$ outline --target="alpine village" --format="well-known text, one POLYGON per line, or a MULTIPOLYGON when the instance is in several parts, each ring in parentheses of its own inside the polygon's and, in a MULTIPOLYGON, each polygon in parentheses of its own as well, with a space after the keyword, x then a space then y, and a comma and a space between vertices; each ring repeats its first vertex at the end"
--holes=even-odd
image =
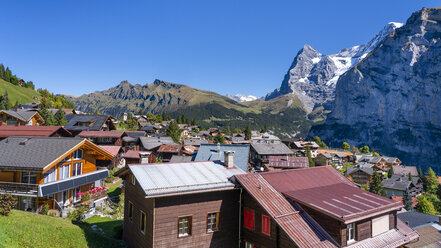
POLYGON ((299 51, 280 88, 262 98, 244 100, 159 80, 144 86, 125 81, 113 88, 76 97, 51 93, 14 74, 6 64, 0 65, 0 247, 180 247, 243 248, 346 247, 357 248, 386 247, 441 247, 441 165, 440 104, 441 8, 425 8, 413 13, 406 23, 390 23, 368 43, 331 55, 323 55, 307 44, 299 51), (421 114, 415 115, 401 99, 391 103, 389 92, 399 92, 418 76, 419 84, 424 84, 425 93, 406 93, 421 114), (336 58, 353 62, 340 68, 336 58), (335 63, 335 68, 325 63, 335 63), (429 141, 421 136, 431 137, 429 141))

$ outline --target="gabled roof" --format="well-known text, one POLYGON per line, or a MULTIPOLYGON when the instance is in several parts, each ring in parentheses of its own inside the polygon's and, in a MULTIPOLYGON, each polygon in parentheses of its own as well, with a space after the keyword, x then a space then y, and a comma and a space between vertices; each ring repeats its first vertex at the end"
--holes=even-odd
POLYGON ((263 178, 261 174, 254 173, 254 174, 235 175, 235 177, 248 193, 250 193, 253 197, 295 244, 299 247, 336 247, 336 246, 333 240, 326 231, 296 204, 291 204, 286 200, 284 196, 275 189, 263 178))
POLYGON ((109 153, 113 155, 113 156, 117 156, 122 149, 122 147, 120 146, 105 146, 99 145, 99 147, 105 150, 109 153))
POLYGON ((306 157, 283 156, 269 156, 268 161, 268 165, 269 167, 278 168, 305 168, 309 167, 309 165, 308 158, 306 157))
POLYGON ((209 191, 227 189, 233 189, 234 185, 229 179, 235 175, 245 173, 237 168, 227 168, 222 162, 216 161, 206 161, 204 162, 165 163, 141 165, 128 165, 131 171, 139 184, 144 191, 147 197, 155 197, 168 195, 181 194, 202 191, 209 191))
POLYGON ((347 168, 346 175, 348 176, 358 171, 361 171, 371 176, 374 174, 374 169, 373 169, 371 164, 359 164, 352 167, 348 166, 347 168), (368 165, 370 166, 365 166, 368 165))
POLYGON ((382 184, 383 188, 392 189, 403 191, 404 191, 409 188, 413 185, 415 186, 419 183, 421 179, 418 177, 413 177, 411 182, 409 179, 408 175, 400 175, 394 174, 389 178, 383 179, 382 184))
POLYGON ((208 140, 196 139, 185 139, 184 141, 184 145, 187 146, 200 146, 202 144, 207 144, 209 143, 208 140))
POLYGON ((275 189, 294 201, 300 203, 313 209, 345 223, 350 223, 371 216, 402 208, 402 203, 398 203, 387 198, 362 190, 356 186, 336 170, 330 166, 316 167, 265 173, 261 174, 275 189))
POLYGON ((72 135, 69 131, 60 126, 25 126, 27 125, 16 126, 2 125, 4 126, 0 126, 0 138, 4 138, 12 136, 19 136, 42 137, 49 137, 53 135, 58 132, 59 132, 66 137, 71 137, 72 135))
POLYGON ((13 117, 21 121, 26 122, 30 121, 36 114, 38 119, 39 118, 41 123, 44 123, 44 120, 36 110, 22 109, 17 109, 16 111, 12 110, 0 110, 0 114, 3 113, 13 117))
POLYGON ((186 156, 172 155, 172 156, 169 162, 172 163, 185 162, 189 162, 193 160, 193 157, 191 156, 186 156))
POLYGON ((394 174, 407 175, 410 173, 413 176, 418 176, 418 172, 416 166, 410 166, 398 165, 394 165, 392 166, 394 173, 394 174))
POLYGON ((119 138, 125 135, 125 132, 123 131, 82 131, 77 135, 78 137, 87 138, 105 137, 108 138, 119 138))
MULTIPOLYGON (((107 120, 111 119, 111 116, 107 115, 88 115, 70 114, 65 116, 65 117, 68 122, 65 126, 66 129, 70 131, 81 131, 85 130, 92 131, 99 131, 106 122, 107 120), (78 123, 88 123, 88 122, 92 123, 88 126, 79 126, 78 123)), ((116 129, 114 128, 116 127, 112 126, 108 128, 111 129, 116 129)))
POLYGON ((143 131, 126 131, 124 132, 128 135, 127 136, 134 138, 143 137, 145 136, 145 132, 143 131))
POLYGON ((250 150, 250 144, 224 144, 220 145, 214 144, 201 144, 199 149, 194 160, 195 161, 210 161, 219 160, 224 161, 224 151, 234 151, 234 165, 246 172, 248 170, 248 166, 250 150))
POLYGON ((178 153, 183 149, 182 145, 162 145, 158 148, 157 152, 168 153, 178 153))
POLYGON ((101 153, 105 157, 110 160, 114 157, 106 151, 100 148, 91 142, 85 139, 77 138, 42 137, 8 137, 0 142, 0 168, 31 170, 42 170, 47 166, 61 160, 71 152, 84 144, 93 149, 101 153))
POLYGON ((397 214, 397 217, 404 222, 408 224, 411 228, 416 229, 420 227, 428 225, 439 222, 439 217, 434 215, 431 215, 423 213, 416 212, 412 212, 408 211, 410 212, 405 212, 397 214))
POLYGON ((285 144, 281 143, 272 144, 264 143, 255 143, 251 144, 254 150, 260 155, 287 155, 294 154, 285 144))
POLYGON ((155 148, 159 147, 164 144, 176 145, 176 144, 171 137, 139 137, 139 139, 144 149, 149 150, 155 149, 155 148))

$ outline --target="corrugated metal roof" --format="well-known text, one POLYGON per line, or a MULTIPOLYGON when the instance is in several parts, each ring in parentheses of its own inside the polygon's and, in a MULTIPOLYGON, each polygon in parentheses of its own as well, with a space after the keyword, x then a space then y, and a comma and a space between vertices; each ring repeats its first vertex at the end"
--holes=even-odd
POLYGON ((142 165, 130 165, 129 167, 147 196, 154 196, 203 190, 207 190, 223 188, 234 187, 234 184, 228 179, 235 175, 244 173, 243 171, 237 168, 229 169, 220 162, 218 161, 206 161, 204 162, 172 163, 165 163, 142 165))
POLYGON ((269 167, 278 168, 305 168, 309 167, 308 159, 307 157, 303 157, 283 156, 269 156, 268 161, 268 165, 269 167))
POLYGON ((199 149, 195 157, 194 161, 207 161, 224 160, 224 151, 234 151, 234 164, 245 172, 248 171, 248 167, 250 150, 250 144, 224 144, 220 145, 214 144, 201 144, 199 149))
POLYGON ((274 144, 266 143, 253 143, 251 144, 254 150, 260 155, 287 155, 294 154, 285 144, 281 143, 274 144))
POLYGON ((271 186, 261 175, 262 174, 248 174, 235 176, 239 182, 267 212, 271 217, 288 236, 298 247, 336 247, 332 239, 322 227, 318 224, 296 204, 291 205, 284 197, 284 196, 271 186))

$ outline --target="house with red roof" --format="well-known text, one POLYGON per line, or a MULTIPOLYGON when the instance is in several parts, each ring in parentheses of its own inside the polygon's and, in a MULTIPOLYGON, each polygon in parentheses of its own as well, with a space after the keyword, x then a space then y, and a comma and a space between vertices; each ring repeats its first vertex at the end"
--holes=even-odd
POLYGON ((0 125, 0 140, 13 136, 39 137, 72 137, 72 134, 67 130, 60 126, 16 126, 4 125, 0 125))
POLYGON ((278 243, 280 247, 399 247, 418 238, 418 234, 397 218, 397 211, 403 207, 402 203, 362 190, 330 166, 250 174, 236 175, 237 182, 244 189, 241 197, 242 209, 242 241, 245 247, 276 247, 278 243))
POLYGON ((127 134, 123 131, 81 131, 77 136, 82 138, 86 138, 98 145, 123 146, 123 137, 127 136, 127 134))

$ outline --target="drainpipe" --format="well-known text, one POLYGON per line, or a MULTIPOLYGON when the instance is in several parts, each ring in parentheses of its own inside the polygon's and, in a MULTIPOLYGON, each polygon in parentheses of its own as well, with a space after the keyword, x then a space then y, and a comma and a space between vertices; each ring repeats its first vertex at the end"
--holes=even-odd
POLYGON ((238 188, 240 189, 239 198, 239 225, 238 229, 239 235, 238 244, 238 248, 242 247, 241 246, 241 234, 242 220, 241 216, 242 210, 242 191, 243 191, 242 187, 238 188))

